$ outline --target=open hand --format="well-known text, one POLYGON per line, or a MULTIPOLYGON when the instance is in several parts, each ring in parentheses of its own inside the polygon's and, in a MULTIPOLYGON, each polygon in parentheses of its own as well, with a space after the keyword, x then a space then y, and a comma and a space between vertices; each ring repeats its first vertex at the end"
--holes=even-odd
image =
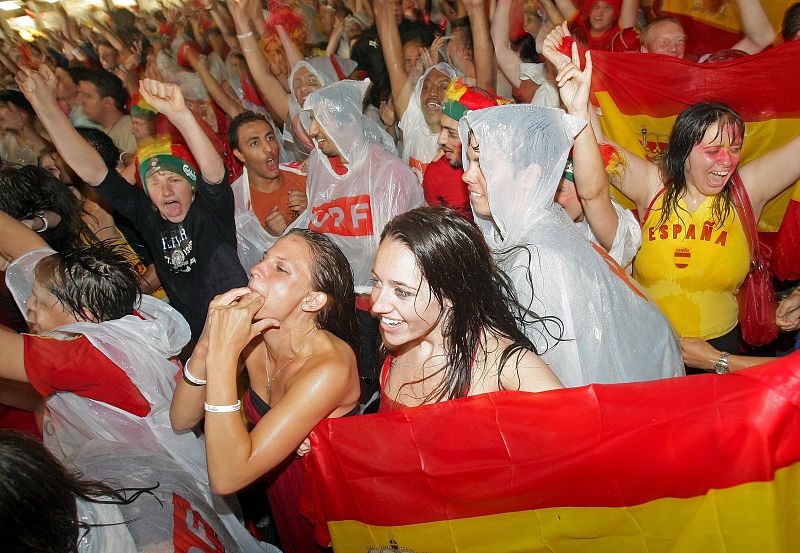
POLYGON ((23 68, 16 74, 16 81, 19 86, 20 90, 34 107, 52 104, 57 102, 56 90, 57 84, 56 76, 48 66, 43 64, 38 71, 27 68, 23 68))

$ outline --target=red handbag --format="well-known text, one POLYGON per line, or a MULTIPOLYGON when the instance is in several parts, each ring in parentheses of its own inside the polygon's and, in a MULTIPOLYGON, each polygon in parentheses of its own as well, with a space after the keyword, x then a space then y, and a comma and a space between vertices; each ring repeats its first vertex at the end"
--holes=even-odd
POLYGON ((756 222, 749 197, 738 173, 734 171, 731 187, 735 207, 749 244, 751 256, 751 270, 738 290, 739 316, 740 326, 744 342, 753 346, 766 345, 778 337, 778 329, 775 321, 776 313, 776 300, 772 282, 772 276, 759 244, 756 222))

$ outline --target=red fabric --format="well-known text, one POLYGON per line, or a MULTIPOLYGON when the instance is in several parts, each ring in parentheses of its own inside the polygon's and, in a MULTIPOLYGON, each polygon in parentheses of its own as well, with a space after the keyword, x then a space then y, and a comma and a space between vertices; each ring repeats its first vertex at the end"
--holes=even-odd
POLYGON ((140 417, 146 416, 150 410, 150 406, 141 393, 122 370, 92 345, 90 341, 83 335, 67 340, 62 340, 23 333, 24 343, 24 360, 26 372, 31 385, 45 398, 56 392, 69 392, 114 406, 140 417))
POLYGON ((776 471, 800 460, 800 352, 765 365, 723 376, 712 374, 628 384, 586 386, 539 393, 502 392, 480 395, 391 413, 322 421, 311 434, 312 455, 305 458, 308 485, 304 499, 304 514, 316 517, 319 542, 328 538, 325 521, 354 520, 378 526, 395 526, 553 507, 626 507, 665 498, 692 498, 748 482, 772 482, 776 471))
POLYGON ((42 436, 41 429, 37 423, 33 412, 15 408, 6 405, 0 404, 0 428, 16 430, 23 432, 42 441, 42 436))
POLYGON ((424 174, 422 185, 425 199, 428 205, 449 207, 456 210, 467 219, 473 220, 468 191, 466 184, 462 181, 463 169, 452 167, 445 157, 443 157, 429 165, 424 174))
MULTIPOLYGON (((304 476, 300 458, 293 454, 267 475, 267 496, 280 539, 282 548, 285 553, 312 553, 318 550, 315 540, 314 529, 310 522, 300 515, 300 498, 304 488, 303 482, 304 476)), ((259 397, 254 401, 251 395, 255 393, 249 388, 243 398, 243 408, 246 419, 251 424, 256 425, 269 409, 268 405, 259 397)))
POLYGON ((620 30, 615 24, 600 35, 593 35, 587 19, 579 16, 568 24, 573 37, 587 48, 593 50, 602 50, 611 51, 613 40, 620 30))

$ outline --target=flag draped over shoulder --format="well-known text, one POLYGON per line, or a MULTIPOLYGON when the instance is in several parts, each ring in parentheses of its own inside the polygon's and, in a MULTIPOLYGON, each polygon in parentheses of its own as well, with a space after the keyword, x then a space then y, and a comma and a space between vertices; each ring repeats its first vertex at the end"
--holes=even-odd
POLYGON ((758 368, 722 376, 706 375, 630 384, 597 385, 533 394, 504 391, 392 413, 323 421, 311 435, 312 454, 306 458, 305 511, 316 521, 318 540, 330 537, 336 552, 457 552, 474 551, 544 553, 650 553, 687 551, 761 553, 796 552, 800 534, 800 353, 758 368))
MULTIPOLYGON (((720 63, 700 64, 666 56, 593 51, 593 93, 602 110, 602 125, 607 136, 635 154, 655 162, 661 158, 677 115, 687 106, 703 101, 716 101, 728 104, 742 116, 746 125, 741 164, 767 153, 800 135, 800 73, 794 69, 800 56, 800 40, 758 54, 720 63)), ((759 224, 762 242, 772 248, 771 267, 780 280, 800 279, 800 189, 800 184, 795 184, 765 206, 759 224)))
MULTIPOLYGON (((674 17, 680 21, 687 35, 687 51, 698 56, 733 47, 743 36, 741 20, 737 4, 734 0, 664 0, 661 9, 662 15, 674 17)), ((783 14, 796 0, 761 0, 761 4, 776 33, 780 34, 783 14)))

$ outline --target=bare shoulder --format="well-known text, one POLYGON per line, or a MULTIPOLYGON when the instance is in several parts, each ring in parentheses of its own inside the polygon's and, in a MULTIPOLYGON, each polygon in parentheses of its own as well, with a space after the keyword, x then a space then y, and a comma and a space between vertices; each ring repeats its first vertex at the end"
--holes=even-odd
POLYGON ((533 350, 522 348, 514 348, 513 342, 507 337, 487 333, 487 353, 497 358, 492 365, 496 367, 499 372, 499 380, 500 389, 506 390, 536 392, 554 389, 563 387, 560 381, 547 364, 533 350), (510 354, 504 360, 504 354, 510 350, 510 354))
POLYGON ((356 357, 351 347, 345 342, 334 335, 323 330, 319 339, 315 340, 315 351, 295 373, 292 378, 291 387, 298 386, 322 392, 328 392, 340 398, 342 403, 349 403, 354 397, 357 402, 360 389, 356 357))

